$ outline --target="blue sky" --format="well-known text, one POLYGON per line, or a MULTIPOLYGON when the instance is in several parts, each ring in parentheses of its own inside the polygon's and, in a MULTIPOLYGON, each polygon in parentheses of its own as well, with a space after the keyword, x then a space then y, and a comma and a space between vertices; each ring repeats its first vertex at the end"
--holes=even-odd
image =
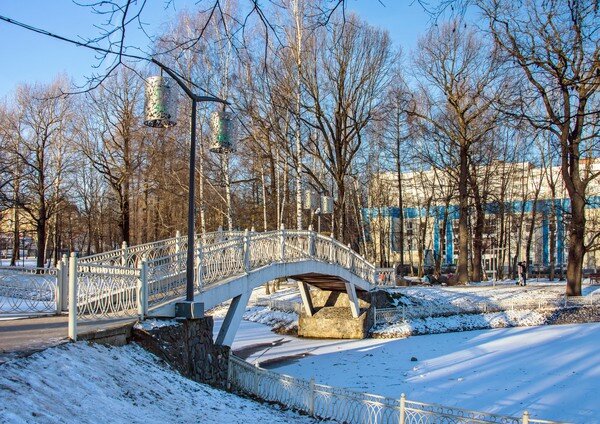
MULTIPOLYGON (((85 77, 99 71, 93 67, 98 63, 93 52, 10 25, 0 21, 0 99, 9 94, 17 84, 24 82, 48 82, 61 73, 68 75, 76 83, 81 84, 85 82, 85 77)), ((0 0, 0 14, 72 38, 97 36, 99 32, 94 26, 102 23, 102 17, 92 14, 90 10, 73 4, 71 0, 0 0)), ((414 47, 418 38, 430 25, 429 16, 417 5, 412 5, 410 0, 383 0, 383 5, 377 0, 348 0, 348 8, 372 24, 387 29, 395 42, 407 52, 414 47)), ((165 10, 165 0, 148 0, 144 18, 150 33, 158 33, 167 21, 171 19, 181 10, 194 7, 195 0, 174 0, 174 4, 165 10)), ((128 44, 143 47, 148 46, 148 40, 140 33, 128 34, 128 44)), ((238 0, 243 4, 244 0, 238 0)))

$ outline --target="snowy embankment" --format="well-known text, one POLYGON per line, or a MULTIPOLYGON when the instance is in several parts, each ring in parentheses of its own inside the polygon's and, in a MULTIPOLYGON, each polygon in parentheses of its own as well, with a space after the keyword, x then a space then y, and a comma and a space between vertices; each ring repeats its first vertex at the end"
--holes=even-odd
MULTIPOLYGON (((600 424, 600 403, 597 398, 600 387, 600 323, 501 329, 419 336, 402 339, 374 339, 334 341, 326 343, 287 337, 279 343, 256 352, 248 361, 270 361, 272 371, 339 387, 396 398, 405 392, 407 399, 520 417, 525 409, 535 418, 582 424, 600 424), (276 364, 273 358, 295 358, 276 364)), ((255 339, 244 342, 251 345, 268 336, 268 328, 263 335, 254 330, 255 339)))
MULTIPOLYGON (((581 322, 580 317, 575 314, 567 314, 561 319, 557 319, 564 296, 564 283, 536 283, 523 287, 515 286, 514 282, 506 282, 497 286, 479 285, 460 287, 424 287, 394 288, 388 290, 395 303, 403 312, 390 321, 377 325, 372 331, 373 337, 384 338, 407 337, 417 335, 498 328, 535 326, 552 323, 581 322), (495 312, 485 312, 491 310, 495 312)), ((593 302, 595 310, 599 309, 600 297, 597 286, 585 285, 584 294, 593 302)))
MULTIPOLYGON (((397 314, 393 319, 374 327, 372 333, 375 338, 399 338, 417 335, 499 328, 536 326, 552 323, 587 322, 598 319, 581 319, 574 314, 567 314, 558 320, 555 313, 564 298, 564 283, 534 282, 525 287, 516 286, 514 281, 504 281, 493 286, 486 284, 475 284, 471 286, 451 287, 405 287, 387 289, 398 309, 404 307, 405 315, 397 314), (543 305, 553 305, 549 310, 543 305)), ((282 334, 294 334, 297 328, 298 316, 295 312, 281 311, 265 306, 257 306, 270 300, 300 302, 297 289, 289 288, 267 296, 260 288, 255 290, 249 306, 244 316, 245 320, 268 325, 276 332, 282 334)), ((593 300, 595 311, 600 303, 600 289, 596 286, 585 284, 583 290, 585 297, 593 300)))
POLYGON ((431 317, 420 319, 410 319, 406 321, 379 326, 373 329, 372 334, 374 338, 397 338, 428 334, 435 334, 453 332, 498 328, 515 327, 522 327, 542 325, 546 323, 546 315, 535 311, 526 310, 522 311, 511 311, 481 314, 462 314, 445 317, 431 317))
POLYGON ((242 319, 249 321, 267 325, 271 327, 274 332, 285 334, 297 333, 298 321, 298 315, 294 312, 289 312, 273 310, 268 307, 253 306, 247 309, 242 319))
POLYGON ((206 423, 247 423, 251 422, 308 423, 314 420, 230 394, 187 379, 162 365, 159 359, 136 345, 115 348, 79 343, 52 348, 23 359, 0 365, 0 423, 54 423, 58 422, 79 423, 168 423, 183 422, 206 423))

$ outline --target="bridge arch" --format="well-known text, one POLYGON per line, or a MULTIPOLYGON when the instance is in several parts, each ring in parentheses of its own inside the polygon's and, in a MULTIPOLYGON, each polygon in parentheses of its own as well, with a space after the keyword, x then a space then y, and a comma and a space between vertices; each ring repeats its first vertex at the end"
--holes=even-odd
MULTIPOLYGON (((274 262, 239 276, 232 277, 195 294, 195 301, 203 303, 205 309, 211 309, 228 300, 232 300, 217 339, 217 343, 231 346, 252 292, 256 288, 278 278, 291 278, 298 281, 304 308, 309 315, 313 314, 313 309, 309 291, 307 286, 311 285, 322 289, 346 292, 350 300, 352 315, 357 318, 359 314, 358 300, 356 290, 367 291, 371 289, 371 283, 357 276, 350 270, 338 264, 308 258, 291 262, 274 262)), ((149 313, 155 316, 175 316, 175 304, 179 299, 156 308, 149 313)))

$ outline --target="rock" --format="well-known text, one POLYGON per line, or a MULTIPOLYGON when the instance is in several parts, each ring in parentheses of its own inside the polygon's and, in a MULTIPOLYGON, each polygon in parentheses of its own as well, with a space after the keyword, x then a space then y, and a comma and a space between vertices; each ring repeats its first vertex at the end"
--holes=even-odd
POLYGON ((415 362, 419 360, 414 356, 412 356, 410 360, 413 362, 415 362))

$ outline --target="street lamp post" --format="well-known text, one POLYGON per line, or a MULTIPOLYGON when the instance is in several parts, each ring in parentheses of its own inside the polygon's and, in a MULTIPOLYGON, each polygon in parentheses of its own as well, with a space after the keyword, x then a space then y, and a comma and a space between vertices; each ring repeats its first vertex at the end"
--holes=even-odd
MULTIPOLYGON (((157 60, 151 59, 155 64, 172 78, 192 101, 191 115, 189 178, 187 251, 186 266, 186 301, 176 304, 176 317, 195 318, 203 316, 203 304, 194 302, 194 261, 195 217, 195 177, 196 135, 196 115, 198 102, 216 102, 228 105, 227 101, 216 97, 208 96, 201 96, 193 93, 175 72, 157 60)), ((161 76, 148 78, 146 89, 146 117, 144 124, 151 127, 167 128, 176 125, 176 105, 174 93, 171 89, 170 82, 161 76)))
POLYGON ((321 216, 324 214, 329 214, 333 213, 333 198, 329 196, 324 195, 315 193, 309 189, 305 191, 304 202, 304 208, 311 211, 310 223, 312 224, 315 214, 317 217, 317 232, 320 233, 321 229, 321 216))

